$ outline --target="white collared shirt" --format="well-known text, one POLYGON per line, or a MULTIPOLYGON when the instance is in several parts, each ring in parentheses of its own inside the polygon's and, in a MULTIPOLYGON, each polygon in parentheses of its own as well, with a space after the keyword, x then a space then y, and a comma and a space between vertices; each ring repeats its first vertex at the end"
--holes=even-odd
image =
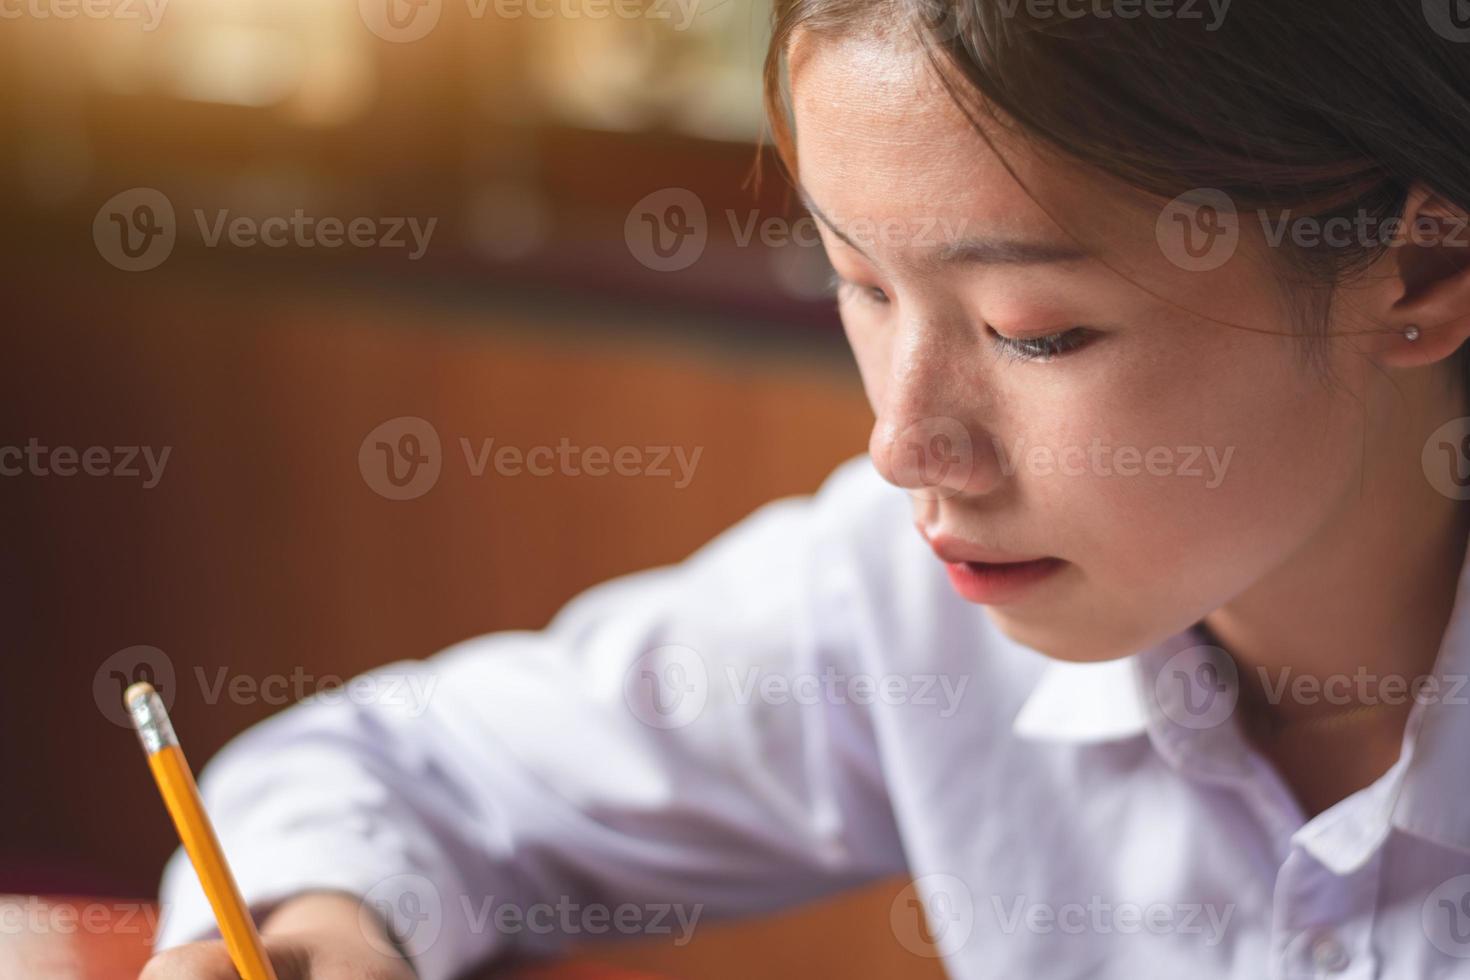
MULTIPOLYGON (((911 525, 909 500, 860 458, 843 465, 815 496, 770 503, 679 565, 621 578, 579 595, 542 631, 489 634, 426 661, 391 665, 274 718, 231 743, 205 771, 204 794, 246 898, 260 910, 305 889, 342 889, 392 919, 424 980, 447 980, 483 958, 514 948, 534 952, 624 933, 680 940, 715 918, 769 911, 899 872, 913 875, 918 902, 894 901, 892 929, 918 953, 937 946, 954 978, 1404 978, 1470 976, 1470 697, 1470 576, 1464 576, 1437 670, 1444 683, 1412 711, 1401 760, 1373 784, 1307 821, 1282 781, 1238 733, 1229 665, 1193 629, 1128 659, 1094 665, 1056 663, 1005 638, 980 608, 962 600, 911 525)), ((165 872, 162 948, 211 933, 211 913, 182 853, 165 872)))

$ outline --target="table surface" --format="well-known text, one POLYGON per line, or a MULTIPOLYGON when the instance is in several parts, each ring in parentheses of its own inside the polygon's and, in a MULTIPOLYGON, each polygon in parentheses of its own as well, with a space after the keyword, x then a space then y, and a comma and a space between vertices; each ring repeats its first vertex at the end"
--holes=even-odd
MULTIPOLYGON (((24 896, 0 896, 0 978, 23 978, 27 980, 135 980, 147 958, 157 920, 157 906, 144 901, 24 896)), ((651 974, 634 972, 587 961, 571 960, 562 962, 497 970, 493 975, 500 980, 661 980, 651 974)), ((488 972, 479 979, 488 980, 488 972)))

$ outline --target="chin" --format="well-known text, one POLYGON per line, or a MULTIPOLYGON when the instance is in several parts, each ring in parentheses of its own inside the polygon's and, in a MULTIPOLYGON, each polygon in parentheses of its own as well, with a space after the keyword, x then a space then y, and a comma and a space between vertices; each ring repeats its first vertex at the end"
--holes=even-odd
POLYGON ((1001 609, 987 607, 986 612, 993 624, 1010 639, 1055 660, 1078 663, 1095 663, 1123 658, 1152 647, 1172 634, 1130 628, 1128 624, 1088 623, 1072 623, 1044 617, 1033 619, 1014 616, 1001 609))

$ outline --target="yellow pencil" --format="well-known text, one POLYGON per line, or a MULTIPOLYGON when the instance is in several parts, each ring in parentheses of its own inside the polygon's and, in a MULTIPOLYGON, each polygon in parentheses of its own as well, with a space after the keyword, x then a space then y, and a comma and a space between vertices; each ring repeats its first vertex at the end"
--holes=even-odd
POLYGON ((232 960, 242 980, 278 980, 204 808, 196 784, 160 697, 150 684, 138 683, 126 689, 124 700, 148 758, 150 769, 210 904, 232 960))

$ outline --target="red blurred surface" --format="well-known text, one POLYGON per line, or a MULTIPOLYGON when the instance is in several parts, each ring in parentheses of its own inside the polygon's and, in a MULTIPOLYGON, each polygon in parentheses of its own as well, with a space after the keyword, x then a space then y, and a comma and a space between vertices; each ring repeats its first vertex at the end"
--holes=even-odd
MULTIPOLYGON (((30 980, 135 980, 148 958, 157 914, 156 905, 137 901, 14 896, 0 898, 0 977, 30 980)), ((477 975, 477 980, 600 980, 659 980, 655 975, 581 960, 499 968, 477 975)))

